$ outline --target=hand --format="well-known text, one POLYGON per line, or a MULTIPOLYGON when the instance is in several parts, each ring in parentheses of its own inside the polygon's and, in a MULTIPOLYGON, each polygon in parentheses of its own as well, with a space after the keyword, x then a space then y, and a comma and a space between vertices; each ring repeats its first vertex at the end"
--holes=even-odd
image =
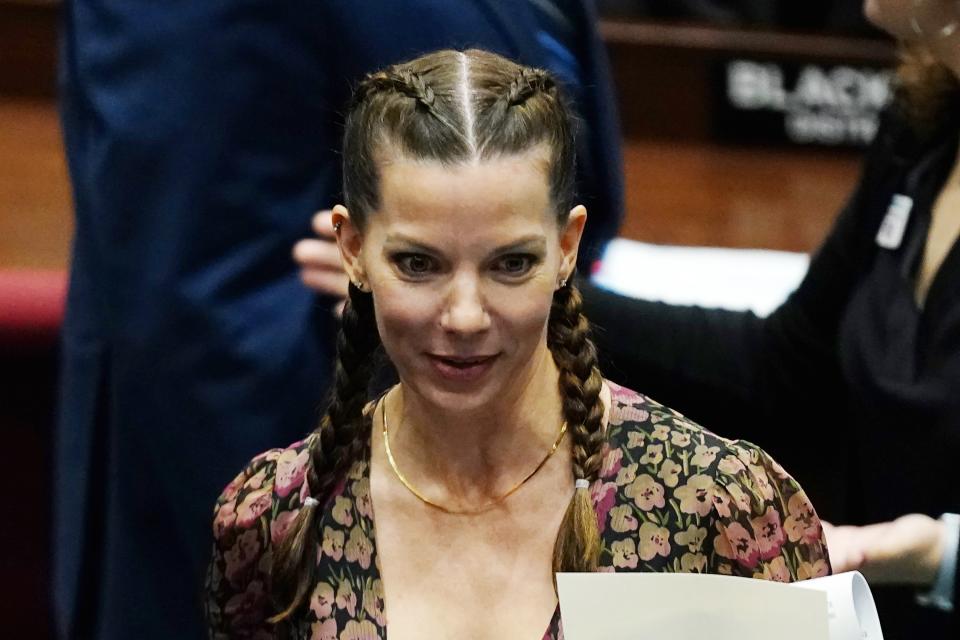
POLYGON ((893 521, 863 526, 835 526, 823 521, 826 538, 834 573, 857 570, 861 571, 869 582, 879 584, 905 584, 921 586, 930 586, 937 574, 945 545, 946 530, 942 522, 921 514, 911 514, 900 517, 893 521))
MULTIPOLYGON (((301 240, 293 247, 293 257, 301 268, 301 279, 309 287, 319 293, 345 299, 348 293, 348 278, 343 269, 340 255, 336 242, 336 234, 332 225, 332 212, 324 209, 313 216, 312 227, 318 238, 301 240)), ((343 302, 339 302, 338 309, 342 309, 343 302)))

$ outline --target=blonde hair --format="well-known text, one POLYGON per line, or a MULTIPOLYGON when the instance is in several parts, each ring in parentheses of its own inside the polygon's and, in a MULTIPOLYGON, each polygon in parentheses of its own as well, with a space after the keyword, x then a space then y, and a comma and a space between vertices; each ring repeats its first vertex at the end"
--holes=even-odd
POLYGON ((900 62, 897 71, 897 104, 916 132, 921 136, 930 134, 948 114, 960 108, 960 84, 955 74, 920 45, 901 45, 900 62))

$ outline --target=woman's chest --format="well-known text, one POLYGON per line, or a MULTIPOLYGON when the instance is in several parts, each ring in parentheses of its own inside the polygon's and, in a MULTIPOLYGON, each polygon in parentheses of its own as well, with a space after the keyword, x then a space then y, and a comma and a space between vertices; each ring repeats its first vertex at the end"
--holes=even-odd
POLYGON ((415 505, 402 500, 395 503, 380 501, 377 512, 378 567, 382 578, 391 640, 411 638, 516 638, 520 640, 541 640, 549 625, 557 606, 552 574, 553 549, 564 505, 558 504, 552 513, 542 513, 531 505, 530 511, 499 509, 481 516, 455 516, 425 513, 415 505), (424 630, 424 621, 432 621, 430 630, 424 630))

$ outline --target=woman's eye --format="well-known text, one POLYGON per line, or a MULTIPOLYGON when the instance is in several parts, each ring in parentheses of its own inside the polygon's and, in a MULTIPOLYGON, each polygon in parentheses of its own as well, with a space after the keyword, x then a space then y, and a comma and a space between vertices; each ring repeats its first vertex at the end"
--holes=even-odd
POLYGON ((531 255, 518 254, 516 255, 510 255, 500 258, 497 264, 496 269, 504 274, 512 276, 522 275, 528 272, 536 262, 536 257, 531 255))
POLYGON ((435 266, 435 262, 433 258, 420 254, 403 254, 396 257, 397 264, 404 273, 411 275, 423 275, 433 270, 435 266))

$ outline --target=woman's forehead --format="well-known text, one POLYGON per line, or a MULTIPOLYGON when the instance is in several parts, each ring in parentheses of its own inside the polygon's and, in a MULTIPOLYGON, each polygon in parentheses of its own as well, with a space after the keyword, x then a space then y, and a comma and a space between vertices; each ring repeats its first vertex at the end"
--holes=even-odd
POLYGON ((517 154, 450 165, 434 161, 422 161, 400 158, 382 164, 380 168, 380 206, 369 222, 375 224, 434 227, 453 226, 461 233, 470 231, 479 225, 521 226, 533 224, 540 225, 555 219, 546 170, 539 156, 532 154, 517 154))

